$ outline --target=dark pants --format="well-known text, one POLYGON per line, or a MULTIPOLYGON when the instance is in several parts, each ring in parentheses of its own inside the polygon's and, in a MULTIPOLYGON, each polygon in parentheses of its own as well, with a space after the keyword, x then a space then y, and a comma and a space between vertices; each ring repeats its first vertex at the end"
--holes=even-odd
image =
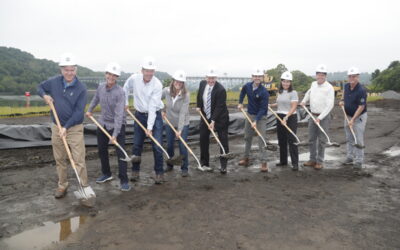
MULTIPOLYGON (((173 131, 169 125, 166 125, 166 129, 167 147, 167 151, 171 159, 174 155, 174 145, 176 136, 174 131, 173 131)), ((183 143, 179 140, 179 149, 180 153, 184 158, 183 157, 183 162, 181 168, 182 171, 188 171, 188 152, 186 148, 183 143)), ((187 126, 184 126, 181 133, 181 136, 185 142, 187 140, 189 129, 189 125, 185 125, 187 126)), ((173 167, 172 165, 168 165, 169 167, 173 167)))
MULTIPOLYGON (((200 125, 200 150, 201 148, 200 160, 202 165, 209 166, 209 151, 210 137, 210 133, 211 133, 207 126, 203 120, 201 120, 200 125)), ((218 137, 221 142, 221 143, 224 148, 226 153, 230 152, 229 151, 228 140, 228 125, 227 123, 226 127, 216 129, 218 137)), ((227 164, 227 159, 222 157, 221 156, 220 161, 221 167, 226 168, 227 164)), ((222 154, 223 153, 222 149, 220 149, 220 153, 222 154)))
MULTIPOLYGON (((97 132, 98 152, 101 163, 101 166, 103 175, 112 176, 110 168, 108 150, 109 139, 98 127, 97 132)), ((121 183, 128 183, 127 170, 127 162, 119 159, 126 158, 124 154, 117 146, 116 149, 118 159, 119 173, 118 177, 119 177, 121 183)), ((116 139, 122 148, 125 148, 125 125, 122 125, 120 132, 116 139)), ((113 129, 109 130, 104 127, 110 135, 113 133, 113 129)))
MULTIPOLYGON (((142 152, 143 148, 144 141, 146 137, 146 134, 140 126, 136 122, 134 125, 134 136, 133 140, 134 144, 133 147, 133 155, 140 156, 142 152)), ((164 170, 163 169, 163 153, 162 149, 157 146, 153 141, 152 145, 154 160, 154 169, 157 174, 163 174, 164 170)), ((156 117, 152 132, 153 137, 162 145, 162 141, 163 123, 161 114, 160 110, 156 112, 156 117)), ((136 110, 135 116, 146 129, 147 125, 147 121, 148 117, 147 113, 141 113, 136 110)), ((132 171, 139 172, 140 170, 140 163, 133 163, 132 171)))
MULTIPOLYGON (((298 146, 293 144, 297 141, 293 135, 277 120, 277 131, 278 141, 280 149, 280 163, 287 164, 288 160, 288 145, 289 147, 289 151, 293 167, 294 166, 298 166, 298 146)), ((288 126, 295 134, 297 130, 297 114, 293 114, 288 118, 287 123, 288 126)), ((282 118, 286 116, 283 114, 278 114, 280 118, 282 118)))

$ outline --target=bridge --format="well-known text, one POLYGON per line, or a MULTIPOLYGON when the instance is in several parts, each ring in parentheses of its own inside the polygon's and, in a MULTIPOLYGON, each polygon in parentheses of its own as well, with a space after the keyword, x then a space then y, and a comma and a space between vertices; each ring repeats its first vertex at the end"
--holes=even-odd
MULTIPOLYGON (((251 81, 251 77, 232 77, 224 76, 222 77, 218 77, 217 80, 219 82, 227 89, 231 89, 238 86, 238 85, 242 86, 246 83, 251 81)), ((205 80, 205 77, 195 76, 188 76, 187 79, 186 83, 189 89, 197 89, 198 85, 199 85, 200 81, 205 80)), ((79 77, 80 81, 81 81, 90 86, 97 85, 100 83, 105 82, 105 78, 103 77, 79 77)), ((123 85, 127 79, 127 77, 120 77, 116 80, 119 85, 123 85)))

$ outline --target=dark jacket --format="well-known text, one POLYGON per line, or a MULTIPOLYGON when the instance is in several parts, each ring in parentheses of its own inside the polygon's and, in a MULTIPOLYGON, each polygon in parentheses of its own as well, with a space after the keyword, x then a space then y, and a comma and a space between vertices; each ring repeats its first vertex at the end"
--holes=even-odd
MULTIPOLYGON (((87 99, 87 93, 86 86, 82 83, 76 78, 74 82, 66 88, 64 86, 64 79, 62 75, 60 75, 49 79, 41 83, 38 87, 38 94, 42 97, 45 95, 50 95, 54 101, 54 105, 60 121, 61 125, 67 129, 73 126, 83 123, 84 117, 84 110, 86 105, 87 99)), ((52 119, 55 124, 55 120, 52 113, 52 119)))
POLYGON ((242 104, 245 97, 247 95, 248 100, 248 104, 247 109, 248 109, 248 113, 252 115, 256 115, 255 121, 262 119, 262 117, 267 115, 267 110, 269 99, 269 94, 265 87, 260 84, 260 86, 255 90, 253 90, 253 82, 249 82, 243 86, 240 94, 239 103, 242 104))
MULTIPOLYGON (((221 128, 229 126, 229 113, 226 104, 226 91, 224 87, 218 82, 216 82, 212 90, 211 95, 211 120, 215 121, 215 128, 221 128)), ((200 82, 199 90, 197 96, 197 107, 201 109, 201 112, 205 115, 203 100, 203 95, 205 88, 208 82, 204 80, 200 82)))

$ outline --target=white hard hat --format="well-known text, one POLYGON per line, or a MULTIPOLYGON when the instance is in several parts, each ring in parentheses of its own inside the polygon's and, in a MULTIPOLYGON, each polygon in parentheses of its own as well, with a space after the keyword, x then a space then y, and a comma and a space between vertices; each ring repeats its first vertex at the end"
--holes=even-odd
POLYGON ((119 76, 121 75, 121 68, 119 64, 115 62, 110 62, 112 63, 107 64, 105 71, 112 74, 119 76))
POLYGON ((360 73, 359 69, 355 67, 351 67, 348 71, 348 76, 352 75, 356 75, 360 74, 360 73))
POLYGON ((316 72, 319 73, 327 73, 327 69, 326 65, 322 64, 318 65, 316 68, 316 72))
POLYGON ((186 73, 182 70, 177 70, 173 75, 173 79, 177 81, 186 82, 186 73))
POLYGON ((208 71, 207 72, 206 77, 216 77, 218 76, 216 71, 214 67, 210 67, 208 71))
POLYGON ((150 57, 145 57, 143 61, 142 66, 143 69, 154 70, 156 69, 154 58, 150 57))
POLYGON ((252 74, 252 76, 263 76, 264 74, 263 70, 260 69, 262 68, 255 68, 252 74))
POLYGON ((288 80, 292 81, 293 79, 292 73, 291 73, 288 71, 284 72, 281 76, 281 79, 284 80, 288 80))
POLYGON ((78 64, 76 63, 74 55, 70 53, 65 53, 61 55, 60 59, 59 66, 74 66, 78 64))

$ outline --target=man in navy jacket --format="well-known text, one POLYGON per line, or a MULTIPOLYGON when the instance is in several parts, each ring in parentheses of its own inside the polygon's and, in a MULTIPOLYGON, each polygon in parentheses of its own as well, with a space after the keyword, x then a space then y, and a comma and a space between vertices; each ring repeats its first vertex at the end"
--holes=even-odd
POLYGON ((85 162, 85 147, 83 131, 84 110, 86 105, 87 95, 86 86, 76 78, 77 68, 73 55, 67 53, 62 56, 59 64, 61 71, 61 75, 53 77, 41 83, 38 87, 38 94, 48 103, 53 102, 62 127, 59 131, 54 118, 54 114, 51 115, 53 122, 51 129, 52 131, 52 142, 53 154, 55 159, 58 176, 58 187, 55 192, 55 198, 61 198, 65 196, 68 187, 67 174, 67 153, 61 137, 65 137, 71 150, 72 156, 76 164, 78 174, 82 182, 82 186, 88 186, 87 172, 85 162))

